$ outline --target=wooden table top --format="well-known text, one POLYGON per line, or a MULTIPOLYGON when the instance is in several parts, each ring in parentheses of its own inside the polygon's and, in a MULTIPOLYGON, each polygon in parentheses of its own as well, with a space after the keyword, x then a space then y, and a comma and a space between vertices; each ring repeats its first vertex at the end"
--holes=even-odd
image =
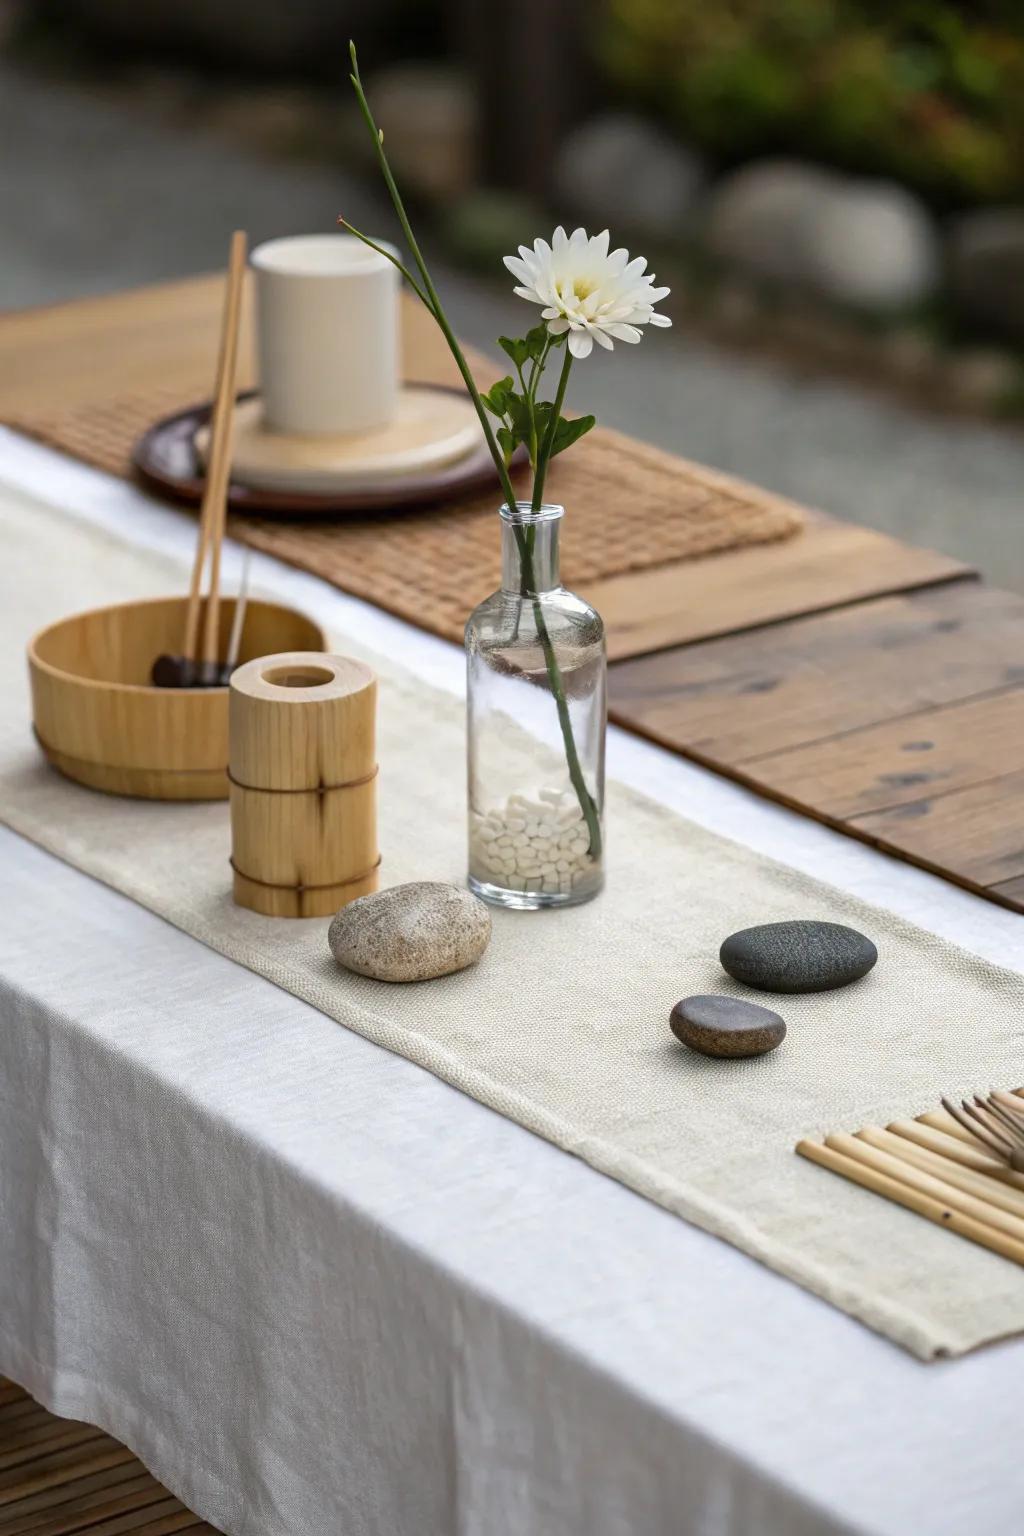
MULTIPOLYGON (((614 721, 788 805, 1014 909, 1024 912, 1024 599, 988 586, 958 560, 820 514, 810 514, 804 532, 788 541, 672 563, 595 582, 586 591, 609 628, 611 711, 614 721)), ((100 355, 115 362, 125 383, 160 378, 192 388, 198 358, 207 369, 220 295, 219 279, 194 280, 0 317, 0 421, 81 398, 100 355)), ((410 377, 455 383, 454 367, 428 315, 412 303, 405 310, 405 367, 410 377)), ((495 376, 495 364, 475 354, 472 361, 484 380, 495 376)), ((242 380, 251 377, 252 356, 243 355, 242 380)))

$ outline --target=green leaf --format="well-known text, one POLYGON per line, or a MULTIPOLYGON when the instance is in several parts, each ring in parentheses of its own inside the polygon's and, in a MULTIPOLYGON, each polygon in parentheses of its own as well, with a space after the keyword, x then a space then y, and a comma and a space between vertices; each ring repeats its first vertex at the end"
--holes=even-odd
POLYGON ((507 376, 493 385, 490 391, 481 395, 482 402, 491 413, 500 419, 504 419, 508 411, 507 400, 513 389, 513 380, 511 376, 507 376))
POLYGON ((498 428, 496 434, 498 442, 502 450, 505 464, 507 468, 519 443, 517 437, 513 431, 503 426, 498 428))
POLYGON ((527 339, 514 339, 502 336, 498 338, 498 344, 518 368, 522 367, 532 356, 527 339))
POLYGON ((546 437, 554 410, 553 402, 549 401, 535 402, 534 413, 538 442, 542 445, 546 437))
POLYGON ((518 438, 526 442, 530 435, 530 415, 527 403, 523 396, 509 389, 505 397, 505 407, 506 413, 518 438))
POLYGON ((559 419, 555 432, 551 452, 552 458, 571 446, 595 426, 596 418, 592 414, 570 419, 563 417, 559 419))
MULTIPOLYGON (((542 323, 528 332, 523 343, 527 350, 526 356, 532 360, 538 360, 544 351, 549 339, 549 334, 546 324, 542 323)), ((554 343, 555 338, 550 338, 554 343)))

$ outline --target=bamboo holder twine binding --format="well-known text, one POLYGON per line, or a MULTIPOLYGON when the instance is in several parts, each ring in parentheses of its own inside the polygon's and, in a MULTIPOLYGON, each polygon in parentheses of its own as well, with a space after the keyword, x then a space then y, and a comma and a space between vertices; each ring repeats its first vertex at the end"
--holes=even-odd
POLYGON ((229 765, 234 900, 241 905, 268 916, 311 917, 331 915, 346 903, 377 889, 379 858, 377 841, 375 728, 377 683, 373 670, 357 660, 313 652, 293 652, 253 660, 235 671, 230 680, 229 765))

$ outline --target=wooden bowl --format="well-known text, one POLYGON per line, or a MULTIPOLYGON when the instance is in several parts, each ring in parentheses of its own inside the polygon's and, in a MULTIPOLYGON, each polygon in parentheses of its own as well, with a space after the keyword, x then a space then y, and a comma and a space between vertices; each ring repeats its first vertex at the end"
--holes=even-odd
MULTIPOLYGON (((180 653, 187 599, 178 597, 127 603, 80 613, 55 623, 34 636, 28 651, 35 735, 48 761, 70 779, 107 793, 163 800, 207 800, 228 798, 228 688, 172 689, 153 687, 149 680, 153 661, 161 653, 180 653)), ((249 599, 238 662, 284 651, 326 649, 321 628, 292 608, 249 599)), ((235 601, 226 597, 220 604, 220 655, 226 650, 235 601)))

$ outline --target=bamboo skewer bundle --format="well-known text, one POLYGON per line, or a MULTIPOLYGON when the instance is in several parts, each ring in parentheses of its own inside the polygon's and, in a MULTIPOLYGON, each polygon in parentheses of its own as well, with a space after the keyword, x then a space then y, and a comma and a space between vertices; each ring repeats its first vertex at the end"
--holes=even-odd
POLYGON ((1011 1094, 998 1092, 959 1111, 953 1105, 923 1114, 915 1120, 893 1121, 887 1128, 866 1126, 853 1135, 830 1133, 822 1144, 805 1138, 796 1145, 797 1154, 1024 1266, 1024 1174, 1018 1168, 1011 1151, 1017 1120, 1024 1138, 1024 1089, 1011 1094), (1002 1148, 997 1133, 986 1140, 985 1128, 1002 1123, 1007 1131, 1002 1148), (975 1123, 969 1115, 973 1107, 979 1118, 975 1123))
POLYGON ((292 917, 328 916, 346 903, 377 889, 379 858, 377 843, 375 727, 376 679, 369 666, 349 658, 298 651, 248 662, 233 674, 230 685, 229 764, 235 902, 265 915, 292 917))

